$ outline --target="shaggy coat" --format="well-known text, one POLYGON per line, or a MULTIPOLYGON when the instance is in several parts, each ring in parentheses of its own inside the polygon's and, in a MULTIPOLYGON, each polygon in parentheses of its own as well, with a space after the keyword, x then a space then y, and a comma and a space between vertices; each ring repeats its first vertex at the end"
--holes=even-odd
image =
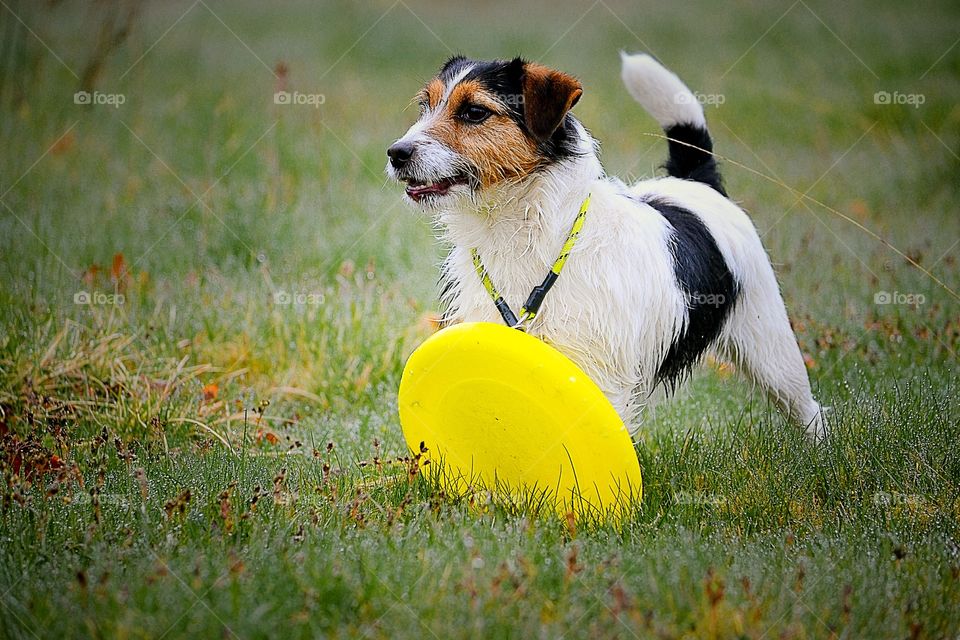
POLYGON ((419 94, 421 117, 389 150, 388 174, 407 183, 407 197, 433 214, 441 239, 452 247, 440 270, 443 322, 503 321, 476 273, 471 254, 474 248, 506 301, 517 310, 558 256, 582 201, 592 195, 585 225, 557 282, 526 331, 548 342, 577 363, 600 387, 633 432, 640 426, 642 413, 659 387, 671 392, 708 351, 730 360, 813 439, 821 439, 827 431, 820 407, 811 394, 807 373, 770 263, 754 225, 745 212, 726 196, 715 162, 703 110, 693 93, 673 74, 648 55, 623 55, 622 77, 628 91, 658 122, 669 138, 668 176, 627 185, 605 175, 594 138, 570 112, 582 93, 581 83, 570 75, 519 59, 488 62, 452 58, 419 94))

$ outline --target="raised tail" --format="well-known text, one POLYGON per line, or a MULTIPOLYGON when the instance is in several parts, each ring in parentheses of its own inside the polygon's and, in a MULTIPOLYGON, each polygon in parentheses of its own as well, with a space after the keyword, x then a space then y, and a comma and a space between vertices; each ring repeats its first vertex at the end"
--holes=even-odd
POLYGON ((669 155, 665 167, 670 176, 705 183, 726 197, 716 162, 712 152, 713 146, 701 104, 687 86, 673 73, 665 68, 650 55, 622 53, 622 79, 628 91, 657 121, 668 137, 669 155))

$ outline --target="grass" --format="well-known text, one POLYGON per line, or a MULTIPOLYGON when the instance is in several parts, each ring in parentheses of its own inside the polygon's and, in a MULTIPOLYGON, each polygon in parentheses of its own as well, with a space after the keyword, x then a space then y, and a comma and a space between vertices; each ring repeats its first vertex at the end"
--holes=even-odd
POLYGON ((877 233, 957 292, 960 51, 955 45, 958 7, 943 1, 912 8, 893 2, 680 5, 495 3, 476 8, 412 1, 377 4, 149 3, 127 39, 104 62, 96 90, 125 96, 124 105, 83 107, 72 100, 103 10, 78 3, 9 3, 2 27, 0 198, 0 468, 0 637, 323 636, 774 638, 956 638, 960 632, 959 300, 903 257, 838 215, 795 194, 803 192, 877 233), (644 475, 645 498, 621 529, 565 522, 523 506, 444 494, 411 470, 394 407, 404 357, 429 333, 439 248, 382 174, 384 148, 414 117, 406 101, 452 49, 478 56, 526 55, 578 74, 587 88, 577 112, 602 142, 607 169, 626 178, 652 175, 666 152, 654 126, 618 85, 617 50, 651 50, 702 93, 724 98, 707 110, 731 193, 751 212, 772 257, 819 397, 834 409, 835 436, 814 450, 725 366, 706 367, 677 398, 650 416, 637 447, 644 475), (282 89, 325 96, 321 107, 274 105, 273 92, 282 89), (875 104, 877 91, 925 96, 920 107, 875 104), (913 296, 913 304, 875 304, 881 291, 913 296))

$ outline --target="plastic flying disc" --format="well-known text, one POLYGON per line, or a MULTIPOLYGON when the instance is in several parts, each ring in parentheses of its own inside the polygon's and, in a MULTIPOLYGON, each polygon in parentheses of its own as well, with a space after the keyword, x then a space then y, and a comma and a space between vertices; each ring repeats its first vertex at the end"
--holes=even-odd
POLYGON ((478 482, 491 489, 504 489, 515 497, 535 495, 551 496, 561 514, 569 512, 620 516, 627 501, 640 499, 642 490, 641 473, 631 439, 620 417, 595 383, 574 363, 548 344, 519 330, 492 323, 461 323, 444 329, 430 337, 411 355, 404 369, 399 390, 399 414, 406 443, 416 453, 424 443, 429 460, 442 463, 444 479, 453 480, 460 489, 478 482))

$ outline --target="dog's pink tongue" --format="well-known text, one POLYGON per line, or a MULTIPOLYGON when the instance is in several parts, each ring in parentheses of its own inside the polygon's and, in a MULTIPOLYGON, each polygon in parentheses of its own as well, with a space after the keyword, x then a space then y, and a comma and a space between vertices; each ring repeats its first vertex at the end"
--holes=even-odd
POLYGON ((408 196, 417 201, 429 194, 437 194, 444 195, 448 190, 451 182, 446 180, 438 183, 427 185, 410 185, 405 189, 408 196))

